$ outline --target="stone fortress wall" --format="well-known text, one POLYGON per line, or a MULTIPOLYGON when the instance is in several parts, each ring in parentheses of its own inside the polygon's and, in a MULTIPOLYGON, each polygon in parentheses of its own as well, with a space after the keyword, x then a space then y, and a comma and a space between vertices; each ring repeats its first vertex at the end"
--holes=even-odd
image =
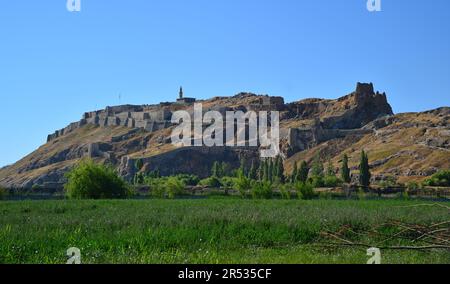
MULTIPOLYGON (((172 114, 170 107, 175 105, 182 106, 192 105, 195 101, 194 98, 178 98, 176 103, 162 103, 158 105, 126 105, 107 107, 102 110, 94 111, 85 113, 80 121, 69 124, 67 127, 56 131, 52 134, 48 135, 47 142, 50 142, 83 126, 88 124, 103 127, 107 127, 122 126, 130 128, 137 128, 152 132, 164 129, 170 127, 172 114)), ((281 110, 284 105, 284 100, 280 97, 273 97, 265 96, 260 99, 260 103, 247 106, 248 110, 256 111, 271 110, 281 110)), ((226 111, 231 110, 226 107, 215 107, 208 109, 202 111, 216 110, 225 115, 226 111)), ((192 115, 193 110, 189 108, 187 111, 192 115)))
POLYGON ((107 109, 85 113, 80 121, 73 123, 62 129, 48 136, 47 143, 59 137, 69 133, 76 129, 88 124, 103 127, 124 126, 124 127, 145 129, 147 131, 151 132, 163 129, 169 127, 172 113, 170 110, 156 106, 121 105, 123 106, 107 107, 107 109))

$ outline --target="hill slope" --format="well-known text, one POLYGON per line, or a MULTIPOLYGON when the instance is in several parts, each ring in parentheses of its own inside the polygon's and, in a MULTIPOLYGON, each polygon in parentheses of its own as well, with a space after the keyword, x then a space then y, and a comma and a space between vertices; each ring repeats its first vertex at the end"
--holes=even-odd
MULTIPOLYGON (((450 168, 450 108, 446 107, 424 113, 408 113, 394 115, 384 93, 374 92, 373 85, 358 83, 355 91, 336 100, 308 99, 286 104, 282 98, 243 93, 230 97, 218 97, 202 101, 204 111, 215 110, 223 114, 227 111, 252 111, 275 110, 280 112, 281 146, 288 173, 295 161, 305 160, 310 162, 318 152, 324 161, 331 159, 337 167, 344 152, 350 156, 350 166, 356 169, 359 153, 363 149, 367 150, 375 179, 383 179, 391 175, 402 180, 421 179, 434 173, 439 169, 450 168)), ((138 158, 144 162, 143 172, 158 169, 165 175, 188 172, 204 177, 208 174, 212 164, 215 160, 228 162, 234 167, 239 167, 239 158, 244 157, 248 163, 259 160, 259 147, 196 147, 176 148, 171 144, 170 135, 174 126, 170 121, 173 111, 184 109, 192 112, 193 103, 183 101, 176 103, 162 103, 158 105, 124 106, 108 107, 103 110, 85 113, 81 120, 48 136, 48 142, 13 165, 0 169, 0 184, 8 187, 29 188, 35 185, 51 188, 60 188, 64 182, 64 175, 76 162, 85 157, 114 165, 125 178, 131 179, 136 172, 134 165, 138 158)))

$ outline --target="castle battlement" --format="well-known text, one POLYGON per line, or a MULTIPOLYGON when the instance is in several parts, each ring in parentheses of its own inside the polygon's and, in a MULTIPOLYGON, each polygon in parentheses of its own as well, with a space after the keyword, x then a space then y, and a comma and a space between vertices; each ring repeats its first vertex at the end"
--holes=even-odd
POLYGON ((373 83, 362 83, 358 82, 356 88, 355 93, 360 94, 364 94, 373 95, 374 93, 374 88, 373 83))

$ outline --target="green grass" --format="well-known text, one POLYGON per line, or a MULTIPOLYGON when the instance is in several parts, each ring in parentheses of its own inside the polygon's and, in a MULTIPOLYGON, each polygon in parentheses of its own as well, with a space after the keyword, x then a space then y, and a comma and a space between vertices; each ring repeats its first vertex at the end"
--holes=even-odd
MULTIPOLYGON (((417 202, 392 200, 355 201, 319 200, 308 201, 216 199, 196 200, 170 200, 38 201, 0 202, 0 263, 66 263, 65 251, 71 246, 81 248, 83 263, 247 263, 365 263, 368 259, 365 248, 325 248, 320 232, 324 230, 336 231, 344 225, 363 230, 392 219, 417 224, 429 224, 448 221, 450 216, 447 209, 439 207, 403 207, 417 202)), ((397 251, 387 250, 382 252, 382 263, 450 263, 450 252, 441 250, 423 251, 397 251)), ((360 241, 369 243, 376 241, 369 236, 362 236, 360 241)))

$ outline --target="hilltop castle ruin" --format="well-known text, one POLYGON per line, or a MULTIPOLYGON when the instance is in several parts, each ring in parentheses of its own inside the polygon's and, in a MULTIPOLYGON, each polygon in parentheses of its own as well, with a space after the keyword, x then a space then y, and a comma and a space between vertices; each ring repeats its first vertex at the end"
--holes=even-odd
MULTIPOLYGON (((326 141, 351 135, 361 136, 372 132, 372 129, 361 129, 364 125, 381 116, 393 114, 385 94, 375 93, 373 84, 357 83, 355 91, 345 97, 335 100, 309 99, 303 101, 285 104, 283 97, 258 96, 250 93, 242 93, 230 98, 222 98, 218 97, 204 102, 208 107, 204 107, 204 111, 215 110, 224 115, 228 111, 280 111, 280 120, 285 121, 295 120, 308 121, 308 125, 281 127, 280 137, 285 144, 283 148, 287 156, 296 152, 306 150, 326 141)), ((74 123, 48 136, 48 143, 78 128, 88 124, 103 127, 111 127, 120 126, 132 129, 142 129, 150 133, 172 127, 171 117, 173 112, 182 109, 190 110, 197 99, 185 97, 181 86, 176 102, 161 103, 157 105, 125 105, 110 107, 101 110, 85 113, 80 121, 74 123)))

